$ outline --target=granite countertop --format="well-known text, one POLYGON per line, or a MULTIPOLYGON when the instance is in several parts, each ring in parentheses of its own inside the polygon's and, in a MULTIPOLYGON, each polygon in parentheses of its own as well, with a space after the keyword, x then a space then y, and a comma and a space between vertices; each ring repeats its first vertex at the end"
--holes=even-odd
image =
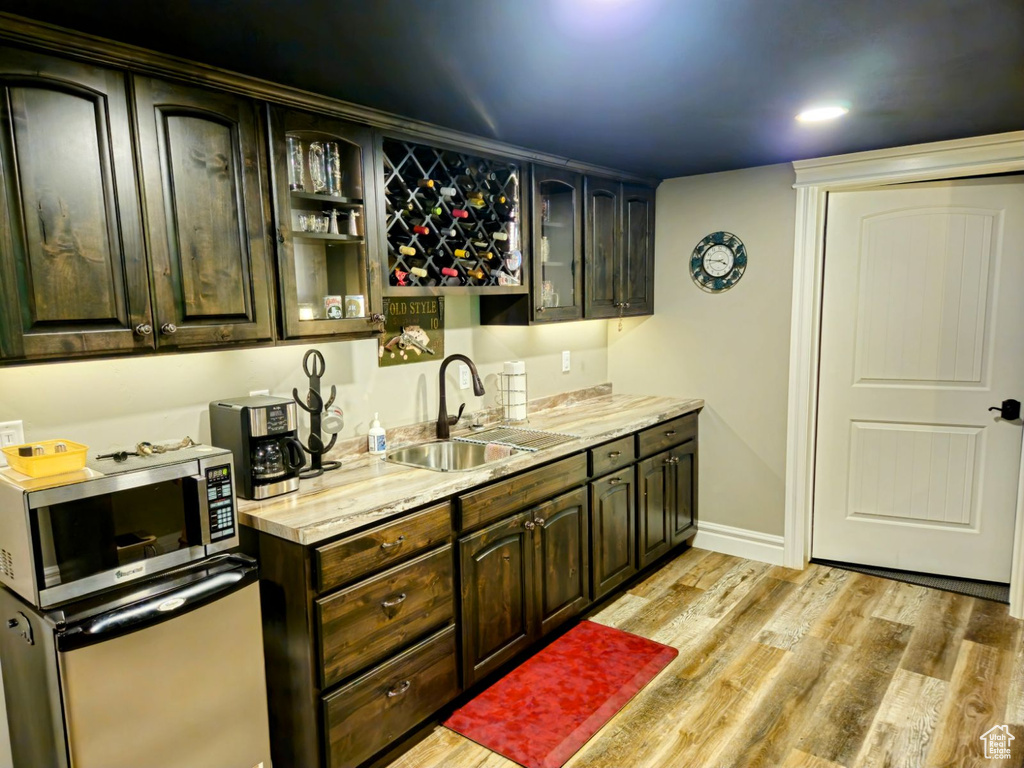
MULTIPOLYGON (((436 500, 445 499, 462 491, 554 460, 674 417, 699 410, 704 406, 704 400, 607 394, 567 403, 530 413, 528 428, 573 434, 580 437, 555 447, 518 455, 471 471, 441 472, 385 462, 381 457, 364 454, 342 459, 343 467, 316 478, 302 481, 298 492, 262 501, 239 500, 239 518, 242 524, 302 545, 314 544, 373 523, 379 523, 436 500)), ((470 434, 466 429, 452 435, 470 434)))

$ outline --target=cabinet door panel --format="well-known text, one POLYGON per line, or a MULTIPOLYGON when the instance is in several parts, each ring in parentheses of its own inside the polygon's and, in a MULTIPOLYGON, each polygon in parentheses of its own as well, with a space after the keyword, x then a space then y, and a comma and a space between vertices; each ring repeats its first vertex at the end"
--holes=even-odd
POLYGON ((471 684, 527 646, 536 637, 534 598, 534 550, 533 533, 523 526, 532 516, 528 513, 498 523, 460 540, 462 603, 462 621, 465 685, 471 684))
POLYGON ((581 319, 583 311, 581 255, 582 175, 565 170, 536 165, 534 169, 534 253, 533 304, 535 308, 533 320, 539 322, 581 319))
POLYGON ((644 315, 653 313, 654 231, 654 190, 647 187, 623 185, 623 209, 622 300, 628 305, 624 309, 625 315, 644 315))
POLYGON ((594 600, 602 596, 637 572, 635 536, 636 527, 634 494, 635 494, 634 467, 605 477, 591 483, 591 510, 593 593, 594 600))
POLYGON ((533 518, 538 527, 536 568, 538 593, 537 599, 541 625, 541 635, 545 635, 582 610, 589 602, 589 517, 586 488, 579 488, 534 509, 533 518))
POLYGON ((617 305, 621 300, 618 282, 621 242, 621 183, 587 177, 585 194, 586 202, 585 223, 586 233, 584 245, 585 273, 585 295, 584 316, 590 318, 613 317, 619 314, 617 305))
POLYGON ((272 335, 271 310, 262 205, 258 138, 254 104, 247 99, 138 77, 135 90, 138 113, 140 150, 153 265, 156 315, 160 346, 187 346, 270 339, 272 335))
POLYGON ((638 514, 639 565, 642 569, 669 550, 671 542, 671 525, 674 518, 674 465, 669 453, 654 456, 640 463, 638 467, 639 515, 638 514))
POLYGON ((3 89, 2 186, 4 196, 0 224, 4 324, 0 336, 0 352, 5 357, 54 357, 152 346, 151 337, 134 334, 133 327, 149 319, 147 278, 135 184, 124 76, 120 73, 6 48, 0 52, 0 85, 3 89))
POLYGON ((696 440, 691 440, 671 452, 678 460, 673 466, 673 494, 674 500, 671 523, 672 531, 672 544, 675 545, 693 536, 696 530, 697 510, 697 469, 696 440))

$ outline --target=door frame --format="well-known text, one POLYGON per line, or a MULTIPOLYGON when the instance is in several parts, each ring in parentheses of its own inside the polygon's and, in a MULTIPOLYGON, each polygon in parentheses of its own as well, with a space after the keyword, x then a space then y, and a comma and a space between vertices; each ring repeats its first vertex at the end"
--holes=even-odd
MULTIPOLYGON (((789 374, 783 564, 789 568, 804 569, 810 558, 818 387, 818 356, 821 333, 821 303, 823 284, 825 221, 828 194, 834 191, 864 189, 902 183, 943 180, 1011 172, 1024 172, 1024 130, 999 134, 842 155, 793 162, 797 195, 795 226, 794 265, 789 374)), ((1024 459, 1022 455, 1012 564, 1010 615, 1024 619, 1024 459)))

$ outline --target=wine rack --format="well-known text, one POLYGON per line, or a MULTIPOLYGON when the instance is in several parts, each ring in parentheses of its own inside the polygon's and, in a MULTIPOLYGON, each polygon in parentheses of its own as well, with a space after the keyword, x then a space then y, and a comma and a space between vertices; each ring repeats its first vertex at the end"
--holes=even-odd
POLYGON ((383 140, 384 183, 389 286, 397 293, 403 288, 424 287, 438 288, 499 286, 525 291, 521 246, 520 197, 520 167, 515 163, 485 159, 459 152, 396 139, 383 140))

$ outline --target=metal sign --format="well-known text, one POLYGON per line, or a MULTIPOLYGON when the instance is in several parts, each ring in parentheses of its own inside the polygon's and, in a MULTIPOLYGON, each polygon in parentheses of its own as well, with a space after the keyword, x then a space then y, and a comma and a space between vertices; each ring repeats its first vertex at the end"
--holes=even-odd
POLYGON ((379 343, 379 366, 384 367, 444 358, 444 297, 425 296, 405 298, 384 298, 385 332, 379 343))

